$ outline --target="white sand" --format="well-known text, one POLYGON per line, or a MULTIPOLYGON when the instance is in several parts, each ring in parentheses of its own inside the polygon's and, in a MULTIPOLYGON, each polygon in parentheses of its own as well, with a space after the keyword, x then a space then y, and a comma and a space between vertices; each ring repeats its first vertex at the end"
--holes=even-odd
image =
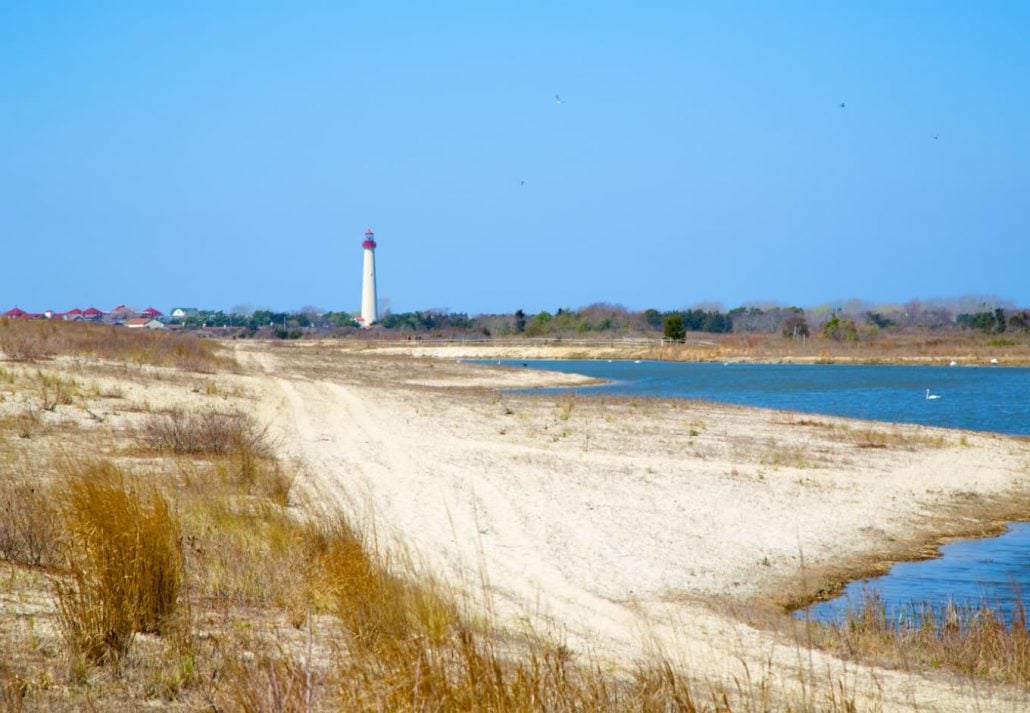
POLYGON ((507 624, 561 637, 574 650, 630 666, 655 646, 709 681, 745 677, 745 668, 801 696, 825 694, 827 682, 844 682, 861 701, 887 710, 1022 710, 1027 699, 1008 691, 843 662, 822 652, 810 653, 783 634, 749 625, 730 613, 797 585, 802 552, 810 575, 896 547, 919 532, 941 530, 948 507, 1028 487, 1030 451, 1023 440, 674 401, 515 396, 475 387, 574 383, 577 377, 493 369, 451 361, 346 354, 333 348, 278 349, 239 343, 240 362, 271 378, 250 377, 249 386, 289 452, 306 463, 303 487, 327 504, 374 528, 382 545, 403 552, 507 624), (798 680, 823 686, 821 694, 805 694, 798 680))

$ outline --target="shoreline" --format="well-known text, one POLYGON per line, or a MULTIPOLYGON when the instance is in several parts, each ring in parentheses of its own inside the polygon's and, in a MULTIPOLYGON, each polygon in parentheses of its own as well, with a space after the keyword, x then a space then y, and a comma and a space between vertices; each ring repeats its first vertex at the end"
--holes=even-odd
MULTIPOLYGON (((998 528, 1015 513, 1030 517, 1027 506, 1012 506, 1011 496, 1030 503, 1030 444, 1012 437, 672 399, 501 392, 506 388, 572 385, 569 374, 352 350, 337 344, 273 348, 235 343, 244 365, 259 365, 264 414, 310 473, 299 486, 375 532, 381 545, 412 559, 427 574, 455 588, 460 600, 497 616, 501 624, 554 634, 575 652, 626 666, 655 645, 702 679, 725 680, 741 675, 741 666, 789 679, 798 666, 797 642, 790 643, 788 606, 824 598, 850 580, 887 568, 891 563, 934 555, 937 543, 998 528)), ((914 689, 922 710, 976 710, 960 687, 944 694, 938 683, 917 673, 889 671, 815 650, 804 654, 832 676, 860 677, 863 691, 889 701, 888 709, 907 710, 914 689)))
MULTIPOLYGON (((834 598, 852 581, 885 575, 894 564, 936 558, 940 547, 956 540, 988 538, 1002 533, 1009 522, 1030 522, 1030 505, 1013 505, 1010 493, 995 496, 989 504, 974 503, 943 516, 947 522, 936 521, 930 529, 922 528, 897 541, 885 556, 860 555, 852 560, 829 564, 815 577, 821 582, 800 592, 762 593, 756 601, 773 601, 780 610, 789 614, 816 602, 834 598)), ((537 356, 540 349, 563 353, 566 348, 535 346, 527 352, 517 350, 506 357, 497 352, 486 355, 461 347, 465 355, 455 358, 455 364, 467 364, 506 374, 504 378, 462 379, 464 386, 479 386, 486 382, 505 392, 517 393, 525 388, 542 396, 560 395, 580 386, 596 386, 614 382, 578 373, 539 369, 525 371, 511 364, 499 365, 489 363, 493 358, 568 361, 586 360, 597 361, 608 359, 604 355, 589 357, 537 356), (501 385, 500 381, 519 383, 501 385)), ((978 437, 1007 439, 1030 444, 1030 436, 1000 432, 929 426, 911 423, 854 418, 813 411, 802 411, 675 397, 587 393, 576 396, 617 400, 650 399, 656 401, 678 401, 705 407, 751 410, 775 414, 813 416, 849 423, 937 431, 962 438, 962 434, 978 437)), ((454 346, 419 345, 363 348, 358 352, 405 357, 450 360, 455 354, 454 346)), ((786 357, 773 360, 737 356, 736 363, 767 364, 856 365, 882 365, 849 357, 826 360, 822 357, 786 357)), ((937 357, 900 357, 888 365, 951 366, 934 363, 937 357)), ((959 364, 955 369, 963 366, 989 368, 998 364, 959 364)), ((696 363, 719 363, 719 359, 711 358, 696 363)), ((1018 494, 1030 498, 1030 487, 1018 494)), ((339 347, 339 343, 328 341, 324 346, 339 347)), ((497 347, 506 354, 511 347, 497 347)), ((622 360, 633 360, 631 355, 622 360)))
POLYGON ((550 340, 536 343, 463 341, 419 341, 352 339, 314 340, 308 344, 333 345, 347 350, 418 357, 494 359, 636 359, 660 361, 803 364, 921 365, 934 366, 969 366, 1030 367, 1030 346, 995 348, 983 345, 945 344, 930 346, 922 343, 889 347, 829 344, 803 349, 777 343, 748 346, 746 338, 715 342, 660 345, 653 341, 645 344, 615 340, 550 340))

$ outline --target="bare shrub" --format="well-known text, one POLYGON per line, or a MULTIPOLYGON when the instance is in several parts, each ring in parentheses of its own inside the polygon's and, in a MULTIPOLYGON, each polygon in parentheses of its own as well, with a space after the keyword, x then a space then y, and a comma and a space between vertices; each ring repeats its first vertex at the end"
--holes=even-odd
POLYGON ((60 530, 57 510, 53 503, 53 494, 43 486, 2 480, 0 486, 0 558, 16 563, 32 566, 50 566, 55 564, 60 538, 60 530))
POLYGON ((136 330, 102 324, 45 320, 16 320, 2 319, 0 323, 0 350, 11 360, 32 362, 60 355, 86 355, 141 365, 168 366, 184 370, 210 373, 218 369, 235 366, 235 362, 219 353, 220 349, 217 343, 189 335, 161 333, 146 329, 136 330))
MULTIPOLYGON (((6 665, 0 661, 0 709, 13 713, 19 713, 26 710, 26 699, 33 699, 32 692, 34 687, 32 682, 6 669, 6 665)), ((40 710, 34 704, 30 710, 40 710)))
POLYGON ((73 653, 92 664, 117 661, 127 652, 135 631, 160 633, 175 611, 184 577, 184 563, 180 545, 180 522, 167 501, 156 489, 143 487, 111 463, 101 462, 74 469, 69 480, 64 505, 64 521, 70 536, 66 564, 71 581, 56 580, 55 587, 59 620, 64 637, 73 653))
POLYGON ((289 655, 284 654, 276 656, 265 655, 247 660, 239 657, 227 666, 220 690, 221 703, 224 709, 251 713, 299 713, 311 710, 311 677, 308 671, 289 655))
POLYGON ((35 323, 31 322, 2 319, 0 323, 0 351, 13 361, 31 362, 52 357, 59 351, 56 332, 52 324, 40 322, 35 323))
POLYGON ((183 455, 234 455, 240 458, 245 469, 250 468, 254 459, 271 457, 272 451, 267 435, 267 427, 261 427, 253 417, 242 411, 219 412, 211 410, 192 411, 176 408, 162 413, 151 414, 137 432, 146 445, 155 450, 183 455))

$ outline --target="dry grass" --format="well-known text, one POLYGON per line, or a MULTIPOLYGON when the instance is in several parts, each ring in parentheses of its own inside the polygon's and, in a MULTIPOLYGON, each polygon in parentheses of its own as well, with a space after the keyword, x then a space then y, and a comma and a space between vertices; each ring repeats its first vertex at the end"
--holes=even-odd
POLYGON ((52 494, 45 485, 0 477, 0 559, 32 567, 52 567, 57 563, 62 534, 52 494))
POLYGON ((839 421, 831 421, 790 412, 774 417, 773 422, 779 424, 806 427, 820 431, 830 440, 868 449, 885 449, 916 450, 922 448, 942 448, 952 445, 938 429, 927 429, 912 425, 901 425, 874 427, 865 424, 853 425, 839 421))
POLYGON ((949 605, 945 607, 913 606, 891 611, 876 595, 868 594, 859 605, 849 611, 843 623, 818 627, 818 643, 845 656, 889 662, 906 670, 943 668, 977 678, 1022 685, 1030 680, 1030 638, 1025 609, 1018 603, 1008 624, 1002 621, 991 606, 985 603, 975 606, 949 605))
POLYGON ((150 414, 137 431, 138 436, 144 444, 155 451, 181 455, 218 455, 245 454, 247 458, 270 457, 272 452, 267 436, 267 428, 259 426, 253 417, 239 410, 223 412, 214 410, 190 411, 180 408, 174 408, 163 413, 150 414))
POLYGON ((299 713, 312 710, 313 689, 311 672, 293 656, 281 654, 264 654, 258 657, 232 660, 225 672, 229 683, 221 687, 216 695, 220 709, 247 713, 299 713))
MULTIPOLYGON (((705 335, 701 337, 708 345, 669 345, 651 348, 645 352, 636 349, 629 358, 695 361, 749 360, 782 362, 900 364, 947 364, 954 359, 961 364, 987 364, 995 357, 1007 365, 1030 365, 1030 334, 1013 335, 1013 339, 1003 344, 990 336, 976 332, 950 331, 946 332, 901 333, 885 332, 857 342, 837 342, 820 338, 796 341, 769 334, 749 334, 705 335)), ((586 358, 596 358, 597 349, 588 349, 586 358)))
POLYGON ((18 320, 0 319, 0 350, 11 360, 23 362, 36 362, 62 355, 85 356, 139 365, 166 366, 188 371, 209 372, 232 367, 233 361, 219 354, 220 348, 216 343, 187 335, 158 333, 151 330, 130 329, 101 324, 44 320, 18 320))
MULTIPOLYGON (((251 415, 239 409, 224 411, 209 410, 187 411, 178 407, 165 412, 147 414, 134 432, 136 447, 142 446, 144 451, 165 455, 205 458, 214 462, 220 479, 246 488, 247 492, 264 496, 279 506, 287 506, 291 489, 300 467, 295 464, 286 464, 275 457, 275 441, 269 436, 267 425, 262 425, 251 415)), ((195 473, 192 485, 197 485, 195 473)))
POLYGON ((153 486, 147 487, 110 463, 99 462, 85 465, 71 465, 63 510, 64 524, 67 534, 66 568, 71 579, 55 578, 55 588, 61 628, 70 650, 91 664, 117 662, 127 653, 135 632, 163 633, 177 607, 184 578, 184 564, 180 544, 181 525, 169 502, 153 486))

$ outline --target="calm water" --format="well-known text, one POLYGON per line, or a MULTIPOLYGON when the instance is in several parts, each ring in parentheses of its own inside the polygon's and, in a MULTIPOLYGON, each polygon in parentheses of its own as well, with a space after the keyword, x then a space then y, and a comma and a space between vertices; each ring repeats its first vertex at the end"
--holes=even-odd
POLYGON ((698 399, 859 418, 1013 434, 1030 435, 1030 368, 827 365, 715 364, 664 362, 527 360, 501 362, 505 364, 583 374, 607 380, 608 384, 573 389, 583 393, 595 392, 698 399), (927 388, 942 398, 929 400, 924 397, 927 388))
MULTIPOLYGON (((849 417, 1023 435, 1030 435, 1030 368, 826 365, 704 364, 659 362, 532 360, 502 363, 590 375, 610 382, 600 386, 578 387, 574 391, 700 399, 849 417), (941 398, 927 400, 926 388, 941 398)), ((1007 618, 1017 597, 1030 609, 1030 523, 1013 523, 1004 535, 992 539, 959 541, 942 547, 940 559, 896 564, 885 577, 851 583, 840 598, 812 606, 808 614, 826 621, 841 617, 851 603, 860 604, 864 596, 875 593, 891 612, 911 611, 914 604, 942 607, 953 601, 957 605, 989 603, 1007 618)))
POLYGON ((837 599, 816 604, 808 609, 808 615, 820 621, 842 621, 851 606, 860 607, 867 596, 876 595, 894 615, 907 617, 925 603, 937 611, 953 602, 958 607, 986 604, 996 610, 1006 621, 1010 621, 1013 604, 1020 598, 1025 609, 1030 609, 1030 523, 1011 523, 1007 532, 996 538, 957 541, 941 547, 939 559, 916 562, 905 562, 894 565, 887 576, 851 582, 837 599))

